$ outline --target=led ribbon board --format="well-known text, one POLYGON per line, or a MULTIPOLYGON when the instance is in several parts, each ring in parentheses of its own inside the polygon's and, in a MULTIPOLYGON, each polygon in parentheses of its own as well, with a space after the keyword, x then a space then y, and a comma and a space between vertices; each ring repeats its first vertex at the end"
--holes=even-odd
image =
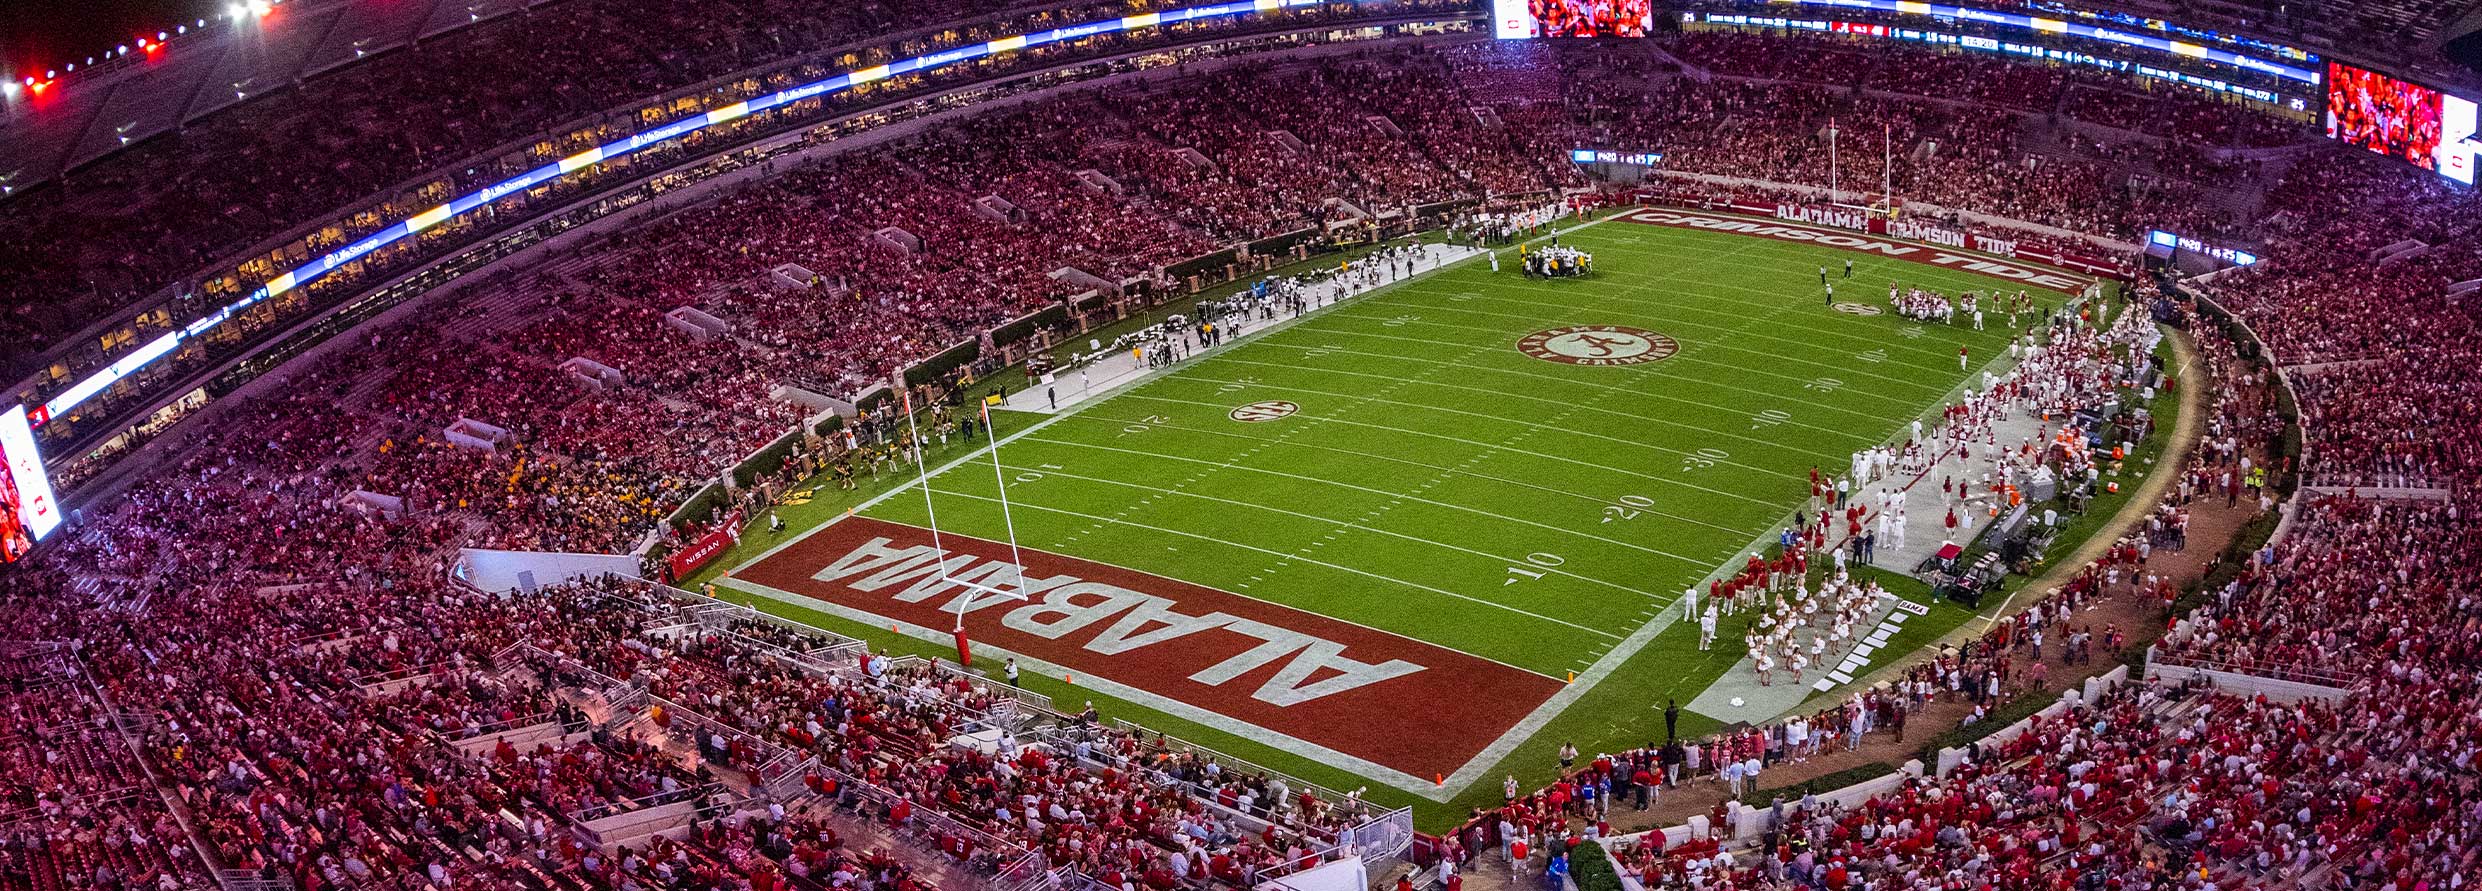
POLYGON ((1572 149, 1571 158, 1573 163, 1583 164, 1604 163, 1649 167, 1660 166, 1664 157, 1663 153, 1649 152, 1636 152, 1590 149, 1572 149))
POLYGON ((2197 44, 2091 25, 2014 13, 1900 0, 1773 0, 1778 3, 1863 9, 1954 19, 2045 33, 2059 33, 2128 45, 2145 47, 2173 54, 2206 59, 2307 84, 2321 84, 2322 73, 2197 44))
POLYGON ((2150 244, 2205 255, 2236 266, 2250 266, 2259 261, 2254 254, 2237 249, 2212 245, 2197 239, 2162 230, 2150 230, 2148 240, 2150 244))

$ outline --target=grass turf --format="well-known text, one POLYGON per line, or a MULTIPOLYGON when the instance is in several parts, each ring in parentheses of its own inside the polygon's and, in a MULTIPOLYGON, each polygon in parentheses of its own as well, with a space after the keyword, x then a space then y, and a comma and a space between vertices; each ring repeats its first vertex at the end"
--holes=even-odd
MULTIPOLYGON (((1018 537, 1026 545, 1149 571, 1395 631, 1553 676, 1583 668, 1786 519, 1802 499, 1809 467, 1842 468, 1847 456, 1933 407, 1961 381, 1956 348, 1987 358, 2005 351, 2004 315, 1987 332, 1836 312, 1822 305, 1816 271, 1853 255, 1827 248, 1614 222, 1568 235, 1563 242, 1595 252, 1600 273, 1584 280, 1533 281, 1474 262, 1386 289, 1189 363, 1003 446, 1018 537), (1680 355, 1642 366, 1578 368, 1520 355, 1513 343, 1532 331, 1572 324, 1616 324, 1651 329, 1679 340, 1680 355), (1262 425, 1231 421, 1230 408, 1263 399, 1297 403, 1301 413, 1262 425)), ((1654 710, 1666 696, 1688 700, 1737 660, 1738 653, 1694 650, 1694 626, 1677 622, 1499 766, 1538 781, 1561 738, 1592 748, 1626 746, 1661 728, 1654 710)), ((1003 538, 990 463, 977 459, 934 479, 942 528, 1003 538)), ((1874 304, 1891 281, 1953 291, 2003 286, 1991 278, 1888 259, 1860 258, 1841 299, 1874 304)), ((1357 785, 1334 770, 1121 703, 1115 712, 1334 786, 1357 785)), ((830 497, 785 512, 797 529, 829 520, 854 500, 830 497)), ((868 511, 887 520, 924 523, 920 492, 907 492, 868 511)), ((1439 823, 1490 797, 1486 781, 1447 805, 1423 804, 1424 823, 1439 823)), ((880 631, 866 636, 908 652, 939 649, 880 631)), ((1967 618, 1952 607, 1933 614, 1944 629, 1967 618)), ((1684 714, 1683 734, 1714 729, 1703 719, 1684 714)), ((848 633, 858 630, 813 613, 799 617, 848 633)), ((781 538, 753 539, 727 565, 781 538)), ((1002 416, 1003 436, 1032 419, 1002 416)))
MULTIPOLYGON (((1565 242, 1595 252, 1601 274, 1584 280, 1533 281, 1474 262, 1315 314, 1289 327, 1182 365, 1000 448, 1017 537, 1025 545, 1157 573, 1403 634, 1555 677, 1584 668, 1787 518, 1803 500, 1810 468, 1835 468, 1937 403, 1960 379, 1956 348, 1998 355, 2011 331, 1922 326, 1890 316, 1857 316, 1825 308, 1815 276, 1826 250, 1732 236, 1613 223, 1571 235, 1565 242), (1635 366, 1570 366, 1526 356, 1513 345, 1533 331, 1578 324, 1633 325, 1678 339, 1677 356, 1635 366), (1229 411, 1260 400, 1296 403, 1298 414, 1266 423, 1235 422, 1229 411)), ((940 527, 995 539, 1007 536, 992 467, 978 460, 934 477, 940 527)), ((1949 291, 1991 287, 1994 280, 1885 259, 1859 266, 1847 294, 1882 293, 1892 277, 1949 291)), ((866 513, 892 522, 929 523, 919 493, 886 500, 866 513)), ((1681 693, 1702 689, 1721 665, 1681 676, 1681 693)))

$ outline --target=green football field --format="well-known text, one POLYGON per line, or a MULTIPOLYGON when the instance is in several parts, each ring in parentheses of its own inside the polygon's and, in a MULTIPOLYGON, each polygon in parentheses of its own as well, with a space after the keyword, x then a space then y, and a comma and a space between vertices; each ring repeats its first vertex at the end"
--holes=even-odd
MULTIPOLYGON (((1554 694, 1434 788, 1431 770, 1388 769, 1303 741, 1301 723, 1233 718, 1235 687, 1197 698, 1142 689, 1174 660, 1135 651, 1074 669, 1036 658, 1026 683, 1062 703, 1098 699, 1104 711, 1340 790, 1376 780, 1374 799, 1412 804, 1425 825, 1443 825, 1496 798, 1499 776, 1546 781, 1561 741, 1604 752, 1659 738, 1664 700, 1689 704, 1744 657, 1737 643, 1749 613, 1723 623, 1713 650, 1697 650, 1695 622, 1679 622, 1679 594, 1771 543, 1806 500, 1809 469, 1839 473, 1855 450, 1883 442, 1953 397, 1964 382, 1959 347, 1977 375, 2007 351, 2007 316, 1991 315, 1985 332, 1829 308, 1818 284, 1820 266, 1834 270, 1838 302, 1883 307, 1889 284, 2015 293, 2018 284, 1961 270, 1812 244, 1613 220, 1565 232, 1559 241, 1594 253, 1598 272, 1582 280, 1527 280, 1506 248, 1499 274, 1478 258, 1276 324, 1058 413, 997 412, 999 472, 981 441, 937 443, 928 454, 938 529, 1000 542, 1013 536, 1024 548, 1173 579, 1490 660, 1485 672, 1534 678, 1554 694), (1605 329, 1641 330, 1678 351, 1643 364, 1570 364, 1541 358, 1544 333, 1582 327, 1559 352, 1592 354, 1605 329), (1011 516, 1003 519, 995 477, 1005 474, 1011 516)), ((835 491, 822 475, 782 508, 789 531, 751 534, 707 573, 732 599, 911 654, 953 654, 948 618, 890 611, 896 602, 805 580, 860 540, 931 524, 911 466, 873 471, 856 492, 835 491)), ((1898 655, 1928 644, 1974 616, 1906 577, 1865 569, 1899 595, 1930 607, 1886 648, 1898 655)), ((1459 722, 1454 706, 1413 699, 1380 720, 1424 741, 1459 722)), ((1688 710, 1678 730, 1691 735, 1763 716, 1710 716, 1688 710)), ((1106 633, 1141 638, 1173 629, 1132 612, 1106 633)), ((977 668, 994 672, 1006 641, 977 634, 977 668)), ((2041 309, 2057 308, 2069 295, 2032 289, 2041 309)), ((1025 388, 1012 373, 980 385, 1025 388)))
MULTIPOLYGON (((1806 499, 1810 468, 1832 472, 1939 403, 1959 383, 1958 344, 1984 356, 2004 352, 2010 329, 1972 330, 1828 310, 1816 273, 1853 253, 1722 234, 1606 222, 1563 238, 1597 257, 1594 278, 1537 281, 1474 262, 1393 286, 1171 369, 1000 447, 1019 544, 1146 571, 1403 634, 1558 678, 1587 666, 1721 567, 1779 530, 1806 499), (1629 325, 1676 338, 1679 355, 1638 366, 1561 365, 1518 352, 1519 337, 1563 325, 1629 325), (1252 402, 1294 402, 1299 412, 1268 422, 1236 422, 1228 413, 1252 402)), ((997 480, 988 462, 966 462, 932 478, 940 529, 1005 540, 997 480)), ((1859 261, 1845 299, 1884 303, 1889 279, 1949 291, 1994 287, 1996 279, 1900 261, 1859 261)), ((929 524, 921 493, 909 490, 863 512, 903 524, 929 524)))
MULTIPOLYGON (((1984 331, 1837 312, 1825 306, 1816 269, 1835 266, 1840 300, 1882 305, 1891 280, 1951 292, 2000 286, 1998 280, 1899 260, 1859 258, 1852 281, 1840 278, 1846 251, 1731 235, 1610 222, 1562 238, 1596 255, 1597 274, 1585 279, 1533 280, 1474 261, 1352 300, 1173 368, 1002 444, 1016 539, 1022 545, 1155 573, 1397 633, 1556 678, 1583 671, 1713 573, 1773 536, 1805 501, 1809 469, 1840 472, 1854 451, 1882 442, 1960 385, 1958 347, 1970 347, 1976 371, 2007 345, 2006 319, 1984 331), (1515 344, 1536 331, 1584 324, 1649 329, 1679 342, 1671 358, 1629 366, 1573 366, 1521 354, 1515 344), (1291 402, 1296 414, 1255 424, 1233 420, 1233 409, 1258 402, 1291 402)), ((940 529, 1006 539, 995 475, 987 459, 962 463, 931 479, 940 529)), ((874 504, 864 515, 919 526, 929 522, 919 490, 874 504)), ((1684 699, 1712 676, 1681 678, 1684 699)))

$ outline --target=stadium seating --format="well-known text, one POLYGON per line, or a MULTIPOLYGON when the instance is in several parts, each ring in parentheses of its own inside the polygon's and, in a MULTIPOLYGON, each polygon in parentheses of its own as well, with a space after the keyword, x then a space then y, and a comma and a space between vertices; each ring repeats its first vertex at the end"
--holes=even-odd
MULTIPOLYGON (((498 599, 451 583, 442 568, 459 545, 626 553, 691 491, 799 420, 770 390, 794 378, 854 387, 1067 294, 1054 269, 1144 281, 1167 261, 1331 220, 1330 198, 1394 206, 1555 190, 1584 182, 1556 153, 1589 142, 1664 152, 1676 169, 1770 181, 1787 196, 1826 186, 1822 129, 1837 121, 1846 183, 1889 180, 1918 201, 2125 240, 2152 228, 2259 239, 2265 261, 2205 289, 2248 324, 2301 400, 2304 480, 2353 490, 2304 496, 2286 540, 2230 577, 2162 656, 2349 688, 2341 701, 2286 705, 2171 686, 2134 685, 1982 752, 1961 768, 1843 808, 1796 806, 1770 848, 1719 867, 1710 847, 1631 851, 1622 865, 1659 887, 1725 868, 1736 887, 2081 887, 2324 880, 2359 887, 2453 886, 2481 845, 2474 602, 2476 318, 2446 287, 2482 275, 2471 198, 2410 169, 2338 149, 2294 160, 2246 214, 2217 198, 2259 169, 2221 150, 2288 142, 2298 133, 2201 102, 2167 102, 2126 118, 2112 82, 1941 55, 1921 67, 1875 64, 1864 49, 1701 34, 1668 45, 1717 81, 1665 79, 1603 47, 1402 48, 1056 97, 912 137, 903 151, 831 157, 612 238, 576 265, 492 285, 466 306, 351 334, 365 345, 305 360, 177 445, 177 457, 6 577, 0 615, 38 638, 80 641, 79 658, 0 652, 0 708, 13 718, 1 764, 0 888, 207 887, 214 865, 320 888, 382 882, 527 889, 928 884, 928 861, 990 874, 1027 855, 1115 886, 1236 887, 1313 858, 1369 813, 1358 801, 1235 769, 1078 715, 1046 717, 1013 755, 946 745, 1014 705, 1003 692, 924 664, 820 666, 788 655, 835 651, 832 641, 766 624, 684 632, 666 604, 611 582, 498 599), (578 845, 567 829, 688 801, 701 822, 623 856, 578 845), (1958 101, 2064 116, 2139 136, 2110 145, 1989 123, 1958 101), (766 811, 777 752, 791 752, 820 815, 766 811), (830 843, 832 819, 867 820, 913 848, 858 852, 830 843), (557 741, 459 746, 548 714, 557 741), (733 336, 701 339, 662 319, 684 305, 727 321, 733 336), (819 272, 818 283, 788 289, 761 279, 784 262, 819 272), (621 382, 587 383, 560 367, 580 357, 617 369, 621 382), (447 436, 462 420, 508 431, 488 449, 447 436), (403 497, 402 517, 353 505, 356 491, 403 497), (150 769, 179 801, 186 829, 145 780, 150 769), (2410 237, 2430 249, 2384 260, 2380 249, 2410 237), (617 688, 666 703, 615 709, 617 688), (155 716, 123 723, 100 696, 155 716)), ((483 66, 549 26, 602 35, 631 65, 571 47, 545 54, 555 73, 498 91, 384 62, 284 102, 340 102, 403 78, 410 110, 319 149, 360 162, 285 189, 254 189, 267 168, 214 160, 283 151, 213 126, 145 151, 161 170, 97 169, 87 188, 8 207, 0 243, 89 243, 84 257, 1 259, 16 343, 54 336, 81 317, 23 310, 80 281, 111 294, 184 270, 136 263, 118 283, 93 276, 134 244, 232 215, 279 228, 405 173, 380 158, 452 156, 576 113, 743 65, 864 30, 968 15, 979 7, 859 8, 836 20, 748 33, 703 13, 679 22, 680 51, 610 31, 637 6, 579 4, 431 50, 483 66), (155 193, 184 195, 146 221, 83 210, 155 193), (463 133, 458 101, 503 129, 463 133)), ((2116 656, 2123 631, 2074 618, 2096 602, 2167 603, 2114 547, 2070 583, 1873 693, 1785 722, 1601 759, 1562 781, 1635 780, 1637 767, 1790 757, 1845 734, 1894 732, 1921 706, 2038 686, 2027 674, 2116 656)), ((2282 435, 2274 385, 2233 343, 2196 324, 2215 394, 2207 449, 2188 460, 2146 546, 2174 547, 2193 499, 2257 497, 2234 473, 2282 435)), ((1584 815, 1557 784, 1506 811, 1522 828, 1557 838, 1584 815)), ((166 241, 183 266, 229 245, 166 241)))

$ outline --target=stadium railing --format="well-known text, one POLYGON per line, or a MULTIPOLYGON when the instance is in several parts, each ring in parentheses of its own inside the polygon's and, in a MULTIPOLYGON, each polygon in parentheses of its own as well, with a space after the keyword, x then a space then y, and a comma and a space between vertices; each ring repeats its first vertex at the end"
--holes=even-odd
POLYGON ((288 876, 270 877, 256 870, 240 869, 220 869, 215 871, 214 877, 221 891, 291 891, 296 886, 288 876))
POLYGON ((712 794, 729 794, 721 784, 709 783, 695 786, 686 786, 666 792, 659 792, 644 796, 592 805, 564 815, 575 823, 584 824, 640 812, 667 805, 701 800, 712 794))
POLYGON ((2215 678, 2213 674, 2230 675, 2239 679, 2256 678, 2320 689, 2290 692, 2339 700, 2364 679, 2346 674, 2321 671, 2307 667, 2248 661, 2220 660, 2160 653, 2158 647, 2149 647, 2147 661, 2149 678, 2164 673, 2157 670, 2165 668, 2190 670, 2179 674, 2208 673, 2209 680, 2217 680, 2220 686, 2234 686, 2231 682, 2215 678))
MULTIPOLYGON (((1024 845, 964 823, 927 807, 917 806, 912 809, 912 820, 970 840, 981 850, 993 852, 1005 861, 1019 861, 1030 852, 1024 845)), ((815 769, 820 777, 835 781, 840 789, 851 789, 858 796, 884 809, 909 800, 896 792, 858 778, 832 767, 821 766, 815 769)))
POLYGON ((457 728, 441 733, 443 737, 452 742, 478 738, 508 731, 550 723, 554 720, 553 713, 548 711, 469 727, 457 728))
MULTIPOLYGON (((1217 762, 1226 770, 1239 769, 1281 781, 1295 792, 1307 791, 1326 801, 1339 804, 1346 801, 1359 801, 1358 797, 1277 770, 1122 719, 1109 719, 1109 725, 1114 729, 1129 735, 1145 748, 1150 737, 1154 740, 1151 746, 1154 751, 1192 753, 1217 762)), ((1206 796, 1211 801, 1214 795, 1210 791, 1206 796)), ((1280 807, 1289 807, 1290 802, 1283 802, 1280 807)))

